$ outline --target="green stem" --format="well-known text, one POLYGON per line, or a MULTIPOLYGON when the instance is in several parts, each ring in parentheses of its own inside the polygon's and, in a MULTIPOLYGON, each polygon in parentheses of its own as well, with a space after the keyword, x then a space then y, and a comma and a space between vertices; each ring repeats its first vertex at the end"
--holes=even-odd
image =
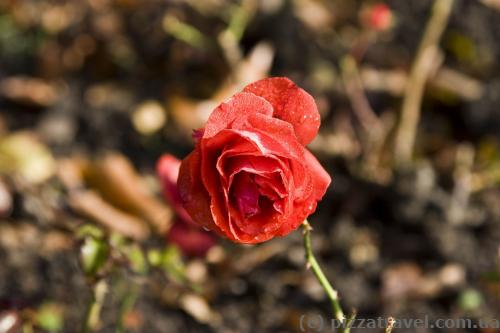
MULTIPOLYGON (((331 302, 334 317, 342 323, 346 322, 347 324, 346 318, 340 304, 337 290, 334 289, 326 277, 321 268, 314 255, 312 250, 311 239, 310 233, 312 229, 309 224, 307 220, 302 223, 305 253, 307 264, 312 270, 314 274, 326 293, 331 302)), ((349 332, 349 328, 346 324, 343 332, 347 333, 349 332)))
POLYGON ((104 298, 107 291, 107 285, 104 280, 100 280, 93 286, 93 294, 88 306, 82 328, 82 333, 88 333, 96 331, 99 323, 100 315, 101 310, 104 302, 104 298))

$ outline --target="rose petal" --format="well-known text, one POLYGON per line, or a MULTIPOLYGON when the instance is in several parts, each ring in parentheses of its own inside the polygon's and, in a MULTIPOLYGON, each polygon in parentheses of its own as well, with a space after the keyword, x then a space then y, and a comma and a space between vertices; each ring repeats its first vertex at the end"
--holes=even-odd
MULTIPOLYGON (((201 177, 202 181, 210 196, 210 207, 214 223, 225 233, 227 237, 236 241, 243 243, 254 243, 262 241, 267 235, 254 234, 258 228, 272 230, 274 230, 280 226, 277 220, 271 216, 272 211, 260 213, 266 213, 267 218, 254 219, 252 223, 247 224, 243 222, 244 218, 232 219, 232 217, 239 214, 238 209, 232 209, 228 202, 228 195, 225 191, 216 167, 218 157, 227 149, 235 149, 244 140, 255 145, 257 152, 276 158, 274 152, 268 149, 278 150, 281 154, 285 155, 289 154, 286 150, 271 139, 257 132, 230 130, 225 129, 221 131, 213 137, 208 139, 202 139, 200 149, 202 153, 201 177), (253 231, 248 231, 249 227, 253 231), (262 223, 261 227, 257 226, 262 223)), ((276 211, 270 207, 274 213, 276 211)))
POLYGON ((288 182, 283 179, 283 172, 273 172, 275 173, 267 174, 257 175, 253 178, 258 187, 261 194, 267 197, 272 200, 278 200, 283 198, 287 196, 287 191, 288 189, 286 185, 288 182))
POLYGON ((312 198, 317 201, 321 200, 331 182, 331 177, 312 153, 306 149, 305 152, 305 163, 309 169, 309 173, 312 177, 314 193, 312 194, 312 198))
POLYGON ((203 136, 204 134, 204 128, 200 128, 200 129, 193 130, 192 135, 192 137, 195 143, 199 142, 203 136))
POLYGON ((304 148, 296 139, 293 127, 288 123, 282 120, 259 114, 255 114, 247 117, 247 121, 243 125, 241 129, 253 133, 253 137, 259 134, 259 141, 264 148, 268 151, 267 154, 271 156, 276 155, 299 160, 303 160, 304 148))
POLYGON ((260 193, 257 186, 248 172, 244 172, 237 175, 233 184, 229 190, 230 199, 235 201, 238 209, 244 218, 250 217, 256 215, 260 212, 259 201, 260 193))
POLYGON ((188 225, 181 221, 176 221, 168 232, 167 237, 168 241, 177 245, 181 249, 184 254, 191 256, 204 256, 210 248, 217 243, 211 234, 202 230, 198 227, 188 225))
POLYGON ((177 185, 181 161, 174 156, 169 154, 166 154, 161 156, 157 163, 157 173, 160 179, 163 194, 165 198, 171 205, 175 212, 179 216, 185 221, 189 223, 193 223, 191 218, 183 206, 177 185))
POLYGON ((183 204, 186 210, 194 221, 204 228, 214 230, 223 235, 222 231, 219 231, 213 220, 210 207, 210 197, 203 185, 201 178, 201 157, 199 147, 196 147, 195 150, 182 161, 179 172, 178 185, 179 193, 183 204))
POLYGON ((237 241, 238 237, 235 231, 231 228, 228 209, 228 194, 221 181, 216 167, 218 158, 225 147, 231 145, 236 146, 243 139, 237 132, 225 129, 221 131, 214 136, 208 139, 202 139, 200 143, 201 159, 201 182, 200 186, 204 186, 209 195, 210 205, 209 205, 214 224, 229 238, 237 241))
POLYGON ((235 162, 241 156, 244 160, 249 157, 261 156, 260 151, 256 148, 254 144, 244 139, 241 139, 236 142, 233 142, 225 148, 220 156, 218 157, 216 167, 219 174, 225 182, 225 186, 229 186, 229 181, 230 175, 234 173, 232 170, 236 167, 234 166, 227 166, 230 164, 234 164, 235 162))
POLYGON ((313 190, 308 169, 304 165, 306 149, 294 139, 293 129, 290 124, 284 121, 258 114, 248 116, 244 128, 248 131, 252 130, 253 137, 258 139, 260 148, 266 156, 273 157, 281 156, 288 159, 288 168, 294 176, 292 178, 294 182, 293 188, 294 196, 300 198, 307 198, 313 190))
POLYGON ((262 200, 259 214, 246 218, 234 207, 230 206, 231 220, 231 224, 235 232, 238 236, 240 242, 253 244, 264 241, 272 238, 274 234, 281 226, 280 214, 277 213, 272 206, 272 203, 268 200, 262 200))
POLYGON ((259 113, 270 116, 273 114, 272 106, 264 99, 253 94, 245 93, 238 93, 227 101, 219 105, 211 114, 206 124, 202 138, 206 139, 214 136, 222 130, 230 128, 234 126, 239 127, 239 122, 244 122, 247 116, 252 114, 259 113))
POLYGON ((294 207, 293 209, 294 213, 293 217, 284 222, 277 233, 280 236, 284 236, 299 227, 304 220, 306 218, 316 210, 317 202, 322 199, 331 181, 329 174, 325 171, 316 158, 310 152, 306 150, 305 157, 305 163, 309 169, 309 173, 311 176, 311 186, 312 190, 309 196, 305 200, 294 203, 294 207))
POLYGON ((244 88, 244 92, 252 93, 265 99, 272 105, 274 110, 273 117, 283 120, 291 124, 294 128, 297 139, 301 144, 306 145, 312 141, 317 134, 320 124, 320 116, 315 102, 312 96, 297 86, 290 80, 284 77, 277 77, 264 79, 253 83, 244 88))
MULTIPOLYGON (((245 155, 238 155, 218 161, 218 169, 222 177, 226 180, 226 183, 229 187, 235 175, 243 171, 257 175, 260 175, 264 177, 272 177, 273 173, 279 175, 283 173, 283 163, 274 159, 265 156, 245 155)), ((282 175, 282 181, 286 181, 285 177, 282 175)))

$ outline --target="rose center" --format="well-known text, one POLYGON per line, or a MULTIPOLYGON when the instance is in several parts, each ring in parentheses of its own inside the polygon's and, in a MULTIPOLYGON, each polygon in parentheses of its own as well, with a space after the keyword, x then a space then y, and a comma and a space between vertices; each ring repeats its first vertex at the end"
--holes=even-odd
POLYGON ((264 176, 246 172, 241 172, 235 176, 235 177, 230 190, 231 202, 235 206, 245 219, 250 218, 263 212, 267 212, 274 210, 280 213, 283 213, 283 198, 287 195, 275 188, 281 184, 275 182, 278 181, 275 176, 279 176, 280 175, 264 176))

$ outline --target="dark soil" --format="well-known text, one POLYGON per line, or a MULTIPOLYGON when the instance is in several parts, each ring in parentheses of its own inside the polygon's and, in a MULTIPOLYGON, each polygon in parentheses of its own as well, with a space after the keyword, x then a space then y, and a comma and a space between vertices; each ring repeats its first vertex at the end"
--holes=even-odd
MULTIPOLYGON (((500 188, 498 184, 500 121, 499 105, 500 69, 500 11, 476 1, 457 0, 441 44, 445 66, 479 81, 485 92, 479 99, 469 100, 426 89, 416 148, 416 162, 404 172, 387 165, 391 175, 385 182, 359 172, 365 162, 362 154, 349 156, 311 147, 334 180, 311 220, 316 255, 340 295, 344 310, 356 309, 359 318, 393 317, 398 318, 472 318, 474 323, 500 317, 500 188), (481 188, 470 191, 470 198, 460 208, 457 220, 450 219, 450 208, 456 201, 455 154, 464 143, 475 151, 472 175, 495 174, 481 188)), ((155 161, 165 152, 182 158, 193 148, 188 132, 170 112, 162 130, 149 136, 139 134, 130 118, 137 104, 150 98, 167 103, 175 95, 209 99, 232 70, 215 38, 226 27, 227 13, 233 1, 224 1, 222 12, 197 10, 183 1, 108 1, 82 1, 68 26, 54 34, 46 31, 40 22, 22 26, 15 17, 37 2, 46 4, 43 10, 72 1, 0 1, 0 82, 12 77, 25 76, 62 84, 57 93, 64 97, 53 103, 33 102, 3 94, 0 98, 0 136, 22 130, 35 133, 56 158, 82 156, 92 160, 111 150, 124 154, 143 175, 154 175, 155 161), (165 14, 170 12, 208 36, 209 43, 198 49, 164 32, 161 24, 165 14), (90 36, 96 45, 80 65, 64 65, 64 55, 81 35, 90 36), (102 103, 92 99, 89 90, 102 83, 110 84, 102 103)), ((330 318, 330 305, 310 271, 305 270, 301 235, 299 230, 284 238, 254 247, 242 247, 219 240, 226 258, 215 263, 203 258, 184 258, 185 264, 200 263, 209 271, 197 290, 183 284, 153 268, 146 274, 138 274, 119 258, 100 275, 108 285, 98 332, 139 332, 300 332, 307 318, 330 318), (208 302, 214 317, 200 319, 178 301, 185 292, 198 294, 208 302), (122 317, 127 298, 135 299, 122 317)), ((55 176, 40 185, 25 184, 7 172, 1 179, 14 200, 10 212, 0 212, 0 324, 2 311, 15 311, 35 332, 44 331, 36 315, 43 304, 55 304, 62 309, 64 324, 61 332, 80 332, 96 279, 84 274, 80 260, 81 239, 74 236, 78 226, 90 221, 70 209, 61 183, 55 176), (63 241, 46 236, 54 232, 63 235, 63 241)), ((293 1, 287 1, 274 12, 266 12, 260 4, 243 34, 240 45, 245 55, 260 41, 268 41, 276 52, 269 76, 289 76, 317 98, 323 118, 321 133, 326 136, 337 133, 346 121, 353 125, 357 138, 362 137, 359 123, 353 115, 349 98, 339 84, 339 62, 361 33, 358 17, 361 1, 306 2, 319 4, 334 17, 329 25, 314 29, 297 16, 293 1), (320 80, 326 69, 336 76, 326 83, 320 80)), ((398 19, 393 28, 368 46, 358 65, 380 69, 409 71, 432 5, 432 0, 393 1, 386 1, 398 19)), ((402 98, 385 92, 366 91, 368 99, 378 117, 389 111, 397 118, 402 98)), ((163 235, 155 235, 140 244, 143 250, 164 246, 163 235)), ((449 331, 436 328, 400 329, 395 332, 449 331)), ((496 330, 459 328, 453 332, 492 332, 496 330)), ((380 328, 353 330, 359 332, 381 332, 380 328)))

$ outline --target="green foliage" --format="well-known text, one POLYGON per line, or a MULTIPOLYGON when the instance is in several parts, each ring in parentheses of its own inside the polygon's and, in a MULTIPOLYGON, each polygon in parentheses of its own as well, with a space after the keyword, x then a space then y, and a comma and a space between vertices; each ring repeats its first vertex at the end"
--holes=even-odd
POLYGON ((466 289, 460 294, 458 302, 460 307, 464 310, 467 311, 473 311, 480 307, 480 306, 483 302, 483 298, 480 292, 474 289, 466 289))
POLYGON ((44 303, 38 310, 36 314, 36 318, 35 319, 37 324, 44 330, 50 332, 60 332, 63 327, 64 321, 63 315, 61 307, 56 304, 50 303, 44 303))
POLYGON ((0 15, 0 53, 2 57, 13 59, 22 56, 30 56, 34 54, 43 38, 43 33, 40 31, 26 31, 17 26, 15 21, 8 15, 0 15))
POLYGON ((136 273, 141 274, 146 274, 148 271, 148 264, 144 254, 141 248, 136 244, 132 244, 127 246, 123 249, 124 253, 128 260, 132 270, 136 273))
POLYGON ((193 26, 181 21, 174 16, 170 15, 165 15, 163 22, 163 27, 166 32, 177 39, 180 40, 193 47, 201 49, 204 49, 207 43, 207 39, 198 29, 193 26))
POLYGON ((147 254, 148 262, 153 266, 161 269, 170 277, 175 281, 179 283, 182 283, 186 281, 185 265, 181 253, 177 247, 172 245, 170 245, 163 249, 150 249, 147 254))
POLYGON ((99 239, 91 237, 86 237, 80 251, 83 269, 86 274, 92 276, 96 275, 103 267, 107 260, 109 253, 109 247, 103 239, 99 239))

